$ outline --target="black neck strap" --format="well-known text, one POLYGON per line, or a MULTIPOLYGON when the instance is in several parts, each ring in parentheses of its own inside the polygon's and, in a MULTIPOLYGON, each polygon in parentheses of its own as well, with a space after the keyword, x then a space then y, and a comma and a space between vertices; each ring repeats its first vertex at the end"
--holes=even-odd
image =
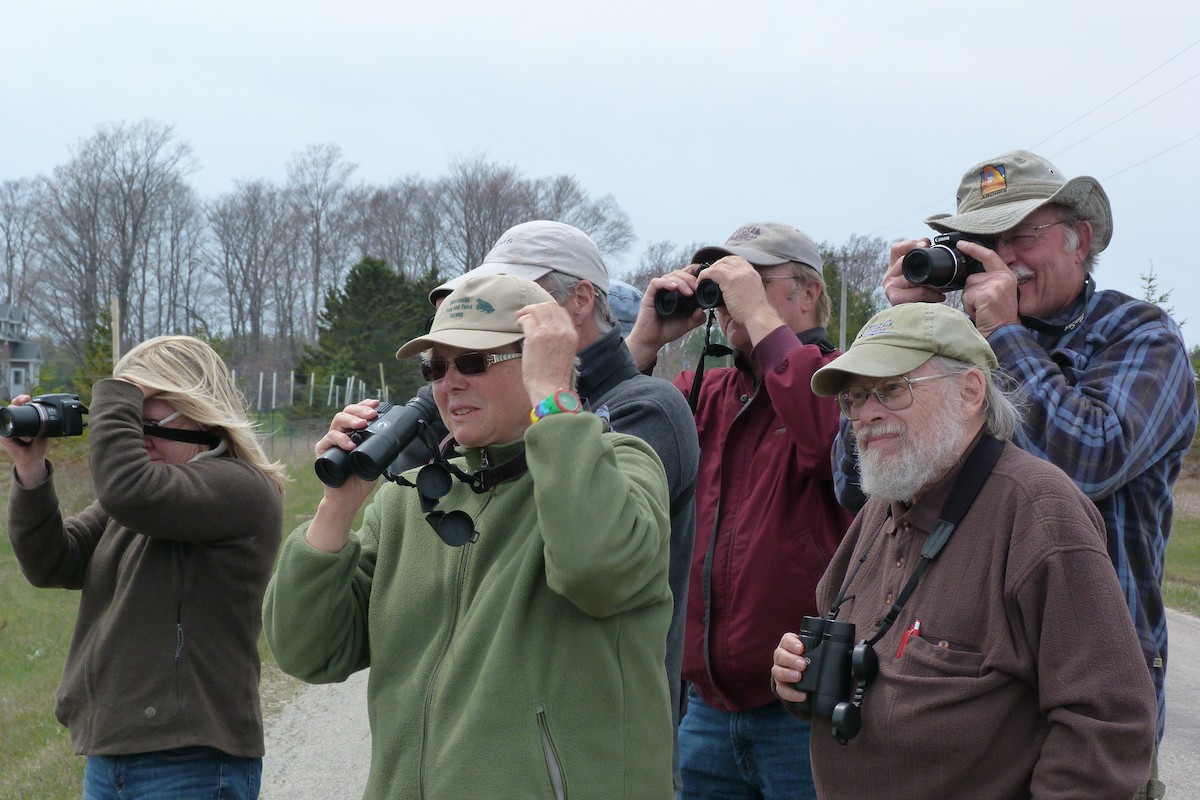
POLYGON ((1054 324, 1040 318, 1031 316, 1019 315, 1019 319, 1024 327, 1041 333, 1053 336, 1061 336, 1074 330, 1083 322, 1086 316, 1089 303, 1095 289, 1095 282, 1089 273, 1085 278, 1083 293, 1083 303, 1079 314, 1071 320, 1064 324, 1054 324))
MULTIPOLYGON (((986 433, 969 456, 956 480, 938 521, 922 548, 920 560, 901 593, 886 615, 878 631, 868 642, 872 646, 883 638, 898 617, 904 605, 914 591, 923 572, 942 550, 956 528, 972 505, 1003 451, 1004 443, 986 433)), ((839 594, 827 616, 830 620, 835 619, 846 596, 851 584, 874 544, 872 540, 839 594)))

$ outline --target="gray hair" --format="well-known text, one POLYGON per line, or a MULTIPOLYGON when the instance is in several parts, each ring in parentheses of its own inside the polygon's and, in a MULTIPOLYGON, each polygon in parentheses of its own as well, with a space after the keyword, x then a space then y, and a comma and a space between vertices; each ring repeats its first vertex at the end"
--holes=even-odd
POLYGON ((809 265, 798 262, 790 262, 794 278, 800 282, 802 289, 804 285, 813 284, 817 285, 819 290, 814 310, 816 314, 818 326, 828 327, 832 314, 832 306, 822 274, 817 270, 809 265))
MULTIPOLYGON (((1064 252, 1073 252, 1079 247, 1080 239, 1077 229, 1078 224, 1085 221, 1091 221, 1072 207, 1055 204, 1055 208, 1059 209, 1065 234, 1064 252)), ((1093 272, 1099 253, 1097 243, 1094 236, 1089 251, 1082 264, 1083 271, 1089 274, 1093 272)))
MULTIPOLYGON (((1000 369, 985 373, 986 385, 984 401, 985 425, 987 432, 1001 441, 1010 440, 1023 420, 1023 411, 1025 403, 1023 387, 1000 369)), ((979 369, 976 365, 942 356, 934 356, 929 360, 944 373, 954 376, 962 375, 971 369, 979 369)))
MULTIPOLYGON (((561 305, 562 305, 582 279, 559 272, 552 271, 536 281, 544 289, 561 305)), ((595 291, 595 297, 593 309, 593 320, 600 335, 605 334, 617 325, 608 302, 607 295, 599 286, 592 284, 595 291)))

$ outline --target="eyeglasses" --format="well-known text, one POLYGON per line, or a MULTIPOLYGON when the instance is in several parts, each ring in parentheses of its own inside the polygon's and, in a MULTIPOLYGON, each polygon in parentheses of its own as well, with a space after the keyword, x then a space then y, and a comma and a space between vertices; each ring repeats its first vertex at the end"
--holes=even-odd
POLYGON ((1058 220, 1058 221, 1041 225, 1025 227, 995 236, 995 241, 1004 243, 1013 250, 1025 250, 1035 245, 1044 235, 1043 231, 1056 225, 1065 224, 1067 220, 1058 220))
POLYGON ((912 405, 914 400, 912 385, 920 382, 947 377, 954 373, 942 373, 934 375, 915 378, 901 376, 870 387, 862 386, 851 386, 838 393, 836 399, 842 414, 850 421, 857 421, 862 407, 872 394, 885 409, 896 411, 905 409, 912 405))
POLYGON ((420 366, 423 377, 428 381, 433 382, 442 380, 447 374, 449 363, 453 362, 456 370, 462 375, 475 375, 484 373, 489 366, 505 361, 522 358, 522 353, 495 354, 478 352, 468 352, 450 360, 444 359, 431 359, 422 361, 420 366))

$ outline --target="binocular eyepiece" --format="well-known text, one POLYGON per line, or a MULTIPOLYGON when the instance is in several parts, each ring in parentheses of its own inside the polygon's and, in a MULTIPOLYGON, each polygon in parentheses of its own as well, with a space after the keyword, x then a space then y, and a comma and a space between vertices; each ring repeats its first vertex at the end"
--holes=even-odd
POLYGON ((389 403, 380 403, 376 410, 379 416, 364 429, 351 433, 350 438, 358 445, 350 452, 335 448, 325 451, 314 463, 315 472, 323 483, 334 488, 339 487, 353 474, 367 481, 375 481, 383 472, 415 438, 422 422, 432 419, 438 412, 433 400, 417 395, 402 406, 389 403))

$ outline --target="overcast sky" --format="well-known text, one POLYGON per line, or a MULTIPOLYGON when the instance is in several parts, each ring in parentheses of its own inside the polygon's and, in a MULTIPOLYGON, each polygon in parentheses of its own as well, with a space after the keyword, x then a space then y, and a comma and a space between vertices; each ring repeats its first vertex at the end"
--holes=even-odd
POLYGON ((594 197, 610 193, 630 216, 639 241, 610 267, 618 274, 632 267, 651 240, 720 242, 747 220, 783 220, 835 245, 855 233, 894 239, 925 235, 924 216, 953 209, 954 192, 966 167, 1019 146, 1047 156, 1068 176, 1091 174, 1104 184, 1114 208, 1114 239, 1097 266, 1097 284, 1142 297, 1142 276, 1154 269, 1190 345, 1200 344, 1200 261, 1194 252, 1200 206, 1192 182, 1200 156, 1200 4, 1181 2, 905 2, 901 0, 685 2, 472 2, 209 0, 185 3, 139 0, 46 0, 0 3, 0 180, 47 174, 102 124, 148 118, 171 125, 202 167, 190 180, 203 195, 213 198, 244 178, 283 180, 288 159, 307 144, 337 143, 360 181, 383 184, 406 175, 439 178, 453 158, 482 155, 536 177, 571 173, 594 197))

